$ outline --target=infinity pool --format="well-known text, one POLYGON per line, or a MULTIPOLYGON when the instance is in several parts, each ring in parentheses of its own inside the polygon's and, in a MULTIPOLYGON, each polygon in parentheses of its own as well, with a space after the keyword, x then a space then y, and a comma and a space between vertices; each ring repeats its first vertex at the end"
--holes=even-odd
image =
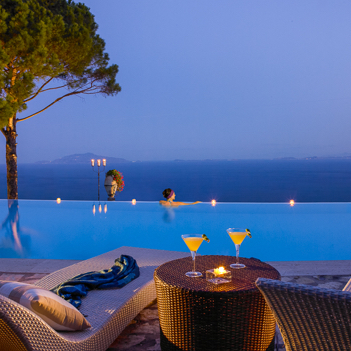
POLYGON ((86 259, 124 245, 148 248, 182 251, 188 251, 180 235, 187 233, 206 233, 210 239, 210 243, 203 242, 198 252, 202 254, 212 254, 235 255, 234 245, 226 232, 227 227, 242 227, 251 229, 252 238, 246 238, 241 246, 240 255, 244 257, 255 257, 265 261, 308 260, 337 260, 350 259, 351 235, 351 203, 297 203, 293 207, 288 204, 246 203, 217 203, 215 207, 208 203, 169 209, 164 208, 155 202, 138 202, 134 205, 130 202, 113 202, 101 203, 100 212, 98 202, 63 201, 59 204, 54 201, 42 201, 20 200, 9 206, 8 200, 0 200, 0 216, 3 221, 0 233, 0 257, 7 258, 78 259, 86 259))

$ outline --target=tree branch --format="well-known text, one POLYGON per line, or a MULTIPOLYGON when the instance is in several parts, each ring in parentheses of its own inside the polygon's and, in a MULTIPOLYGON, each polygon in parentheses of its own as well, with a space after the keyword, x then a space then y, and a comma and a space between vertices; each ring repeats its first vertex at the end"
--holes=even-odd
POLYGON ((50 90, 54 90, 66 87, 69 85, 67 84, 61 86, 45 89, 40 92, 45 92, 50 90))
POLYGON ((18 119, 15 120, 18 122, 23 121, 28 119, 44 111, 59 101, 66 97, 79 94, 89 94, 89 91, 93 91, 98 89, 98 88, 91 85, 91 86, 81 90, 76 90, 72 92, 66 94, 58 98, 41 110, 35 113, 24 118, 18 119))
POLYGON ((48 84, 53 78, 52 76, 51 78, 46 81, 38 90, 36 93, 27 99, 23 101, 25 103, 32 100, 33 99, 40 93, 44 86, 48 84))

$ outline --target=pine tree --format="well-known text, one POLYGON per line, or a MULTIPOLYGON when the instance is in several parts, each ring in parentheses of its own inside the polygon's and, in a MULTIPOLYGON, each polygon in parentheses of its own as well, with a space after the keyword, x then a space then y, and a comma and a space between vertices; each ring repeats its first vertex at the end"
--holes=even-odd
POLYGON ((70 0, 2 0, 0 5, 0 127, 6 141, 7 189, 8 199, 18 199, 17 174, 16 125, 44 111, 57 102, 66 97, 79 94, 102 94, 106 96, 115 95, 121 90, 115 79, 118 72, 118 66, 114 64, 108 66, 109 60, 108 54, 104 52, 105 44, 96 32, 98 27, 88 7, 80 3, 75 3, 70 0), (64 89, 56 99, 33 114, 19 118, 18 113, 22 115, 31 101, 40 95, 53 90, 59 92, 64 89))

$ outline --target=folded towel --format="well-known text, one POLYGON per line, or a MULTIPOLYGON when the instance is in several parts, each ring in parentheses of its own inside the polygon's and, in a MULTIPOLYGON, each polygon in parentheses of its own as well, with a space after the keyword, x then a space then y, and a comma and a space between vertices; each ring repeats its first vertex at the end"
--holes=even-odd
POLYGON ((57 286, 50 291, 52 291, 66 300, 77 308, 81 305, 81 297, 86 296, 88 292, 93 289, 118 288, 121 288, 133 280, 140 276, 140 272, 136 261, 133 257, 126 255, 121 255, 120 258, 116 259, 114 265, 109 269, 84 273, 77 276, 57 286))

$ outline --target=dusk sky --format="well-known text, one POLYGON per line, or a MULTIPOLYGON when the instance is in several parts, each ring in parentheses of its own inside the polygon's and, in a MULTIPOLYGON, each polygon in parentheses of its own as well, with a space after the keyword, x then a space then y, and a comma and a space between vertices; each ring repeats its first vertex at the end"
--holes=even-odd
MULTIPOLYGON (((292 1, 272 0, 172 0, 83 0, 94 15, 99 26, 98 34, 105 40, 110 62, 119 65, 117 80, 123 90, 116 97, 89 96, 66 98, 43 113, 18 124, 18 163, 55 159, 71 154, 92 152, 96 154, 145 161, 184 159, 256 159, 281 157, 334 156, 351 155, 351 2, 347 0, 296 0, 292 1)), ((50 102, 53 97, 46 96, 35 99, 19 117, 24 117, 40 109, 50 102)), ((5 138, 1 137, 0 152, 5 163, 5 138)))

